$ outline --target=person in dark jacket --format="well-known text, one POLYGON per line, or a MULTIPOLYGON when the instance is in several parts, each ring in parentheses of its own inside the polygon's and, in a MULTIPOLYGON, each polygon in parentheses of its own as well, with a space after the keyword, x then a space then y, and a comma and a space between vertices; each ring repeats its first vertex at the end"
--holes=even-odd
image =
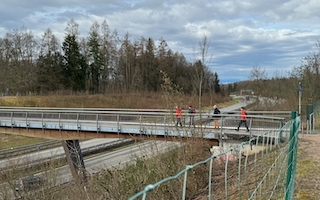
MULTIPOLYGON (((214 118, 214 125, 215 127, 213 128, 219 128, 218 119, 216 119, 221 117, 219 116, 213 116, 214 118)), ((218 109, 216 105, 213 106, 214 110, 214 115, 216 115, 220 114, 220 110, 218 109)))
POLYGON ((194 118, 193 114, 195 113, 195 109, 193 108, 192 107, 190 104, 189 108, 188 113, 190 117, 189 126, 189 127, 193 125, 195 128, 194 122, 194 118))
POLYGON ((246 128, 247 128, 247 132, 249 132, 249 129, 246 123, 247 119, 246 115, 247 115, 246 111, 245 111, 244 107, 239 108, 241 109, 241 113, 242 117, 241 115, 241 120, 237 129, 234 130, 239 131, 239 129, 242 124, 243 122, 246 128))

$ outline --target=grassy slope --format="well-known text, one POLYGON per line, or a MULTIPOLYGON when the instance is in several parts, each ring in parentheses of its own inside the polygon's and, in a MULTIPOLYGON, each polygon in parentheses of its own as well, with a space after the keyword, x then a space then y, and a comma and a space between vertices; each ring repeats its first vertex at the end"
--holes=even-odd
POLYGON ((27 145, 41 142, 46 141, 47 141, 47 139, 39 138, 28 137, 15 135, 5 134, 0 133, 0 150, 7 149, 12 148, 10 147, 15 147, 27 145))

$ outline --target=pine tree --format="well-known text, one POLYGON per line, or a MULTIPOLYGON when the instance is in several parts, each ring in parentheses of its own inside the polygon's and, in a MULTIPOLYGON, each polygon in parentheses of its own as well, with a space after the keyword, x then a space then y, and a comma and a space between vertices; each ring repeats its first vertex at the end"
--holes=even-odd
POLYGON ((89 49, 89 73, 88 71, 90 78, 90 91, 92 91, 96 93, 101 92, 99 91, 100 79, 100 71, 103 66, 104 60, 103 62, 103 58, 101 54, 100 47, 101 46, 99 43, 100 41, 99 26, 97 22, 95 22, 91 27, 89 39, 88 43, 89 49))
POLYGON ((159 79, 160 73, 159 75, 160 72, 158 68, 158 64, 156 59, 155 56, 155 46, 154 41, 150 38, 149 37, 146 47, 145 58, 145 68, 146 72, 145 77, 145 84, 149 90, 157 91, 160 87, 159 79))
POLYGON ((215 71, 214 78, 215 76, 214 80, 215 79, 214 83, 214 87, 215 93, 220 93, 221 90, 219 82, 220 81, 218 77, 218 75, 215 71))
POLYGON ((87 65, 83 56, 81 55, 78 42, 77 41, 77 33, 78 35, 77 26, 78 26, 72 19, 71 21, 66 29, 68 31, 64 40, 62 50, 63 48, 64 54, 64 66, 62 74, 63 74, 64 78, 64 82, 65 88, 70 88, 77 91, 85 90, 86 76, 87 65))

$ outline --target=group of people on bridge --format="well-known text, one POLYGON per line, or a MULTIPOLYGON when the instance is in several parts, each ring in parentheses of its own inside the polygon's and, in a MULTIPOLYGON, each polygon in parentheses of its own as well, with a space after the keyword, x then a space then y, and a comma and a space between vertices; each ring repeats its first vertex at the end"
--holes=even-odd
MULTIPOLYGON (((245 107, 241 107, 241 120, 240 120, 238 128, 234 130, 239 131, 240 125, 244 124, 247 130, 248 133, 249 131, 249 129, 246 122, 247 120, 246 114, 247 116, 247 114, 244 108, 245 107)), ((214 110, 213 111, 214 117, 213 115, 214 124, 214 128, 218 128, 219 130, 219 126, 218 119, 222 116, 219 116, 221 112, 220 111, 215 104, 213 107, 214 110), (216 115, 218 116, 215 116, 216 115)), ((176 126, 180 125, 182 128, 182 111, 181 107, 176 106, 176 116, 175 114, 176 120, 176 126)), ((194 115, 191 115, 196 113, 194 108, 190 105, 188 110, 189 118, 189 127, 191 126, 195 127, 194 120, 194 115)))
MULTIPOLYGON (((176 116, 175 114, 176 120, 176 127, 177 125, 178 127, 179 123, 182 128, 182 121, 181 123, 182 119, 181 121, 182 115, 182 109, 180 107, 176 106, 176 116)), ((189 123, 189 127, 193 125, 194 127, 194 116, 191 114, 195 114, 195 109, 190 105, 189 107, 188 114, 190 114, 189 123)))

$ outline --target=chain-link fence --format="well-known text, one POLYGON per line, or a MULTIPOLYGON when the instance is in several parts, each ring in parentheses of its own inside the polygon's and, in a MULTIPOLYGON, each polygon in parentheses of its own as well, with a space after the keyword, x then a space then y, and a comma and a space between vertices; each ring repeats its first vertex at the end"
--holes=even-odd
POLYGON ((271 130, 229 149, 220 153, 218 148, 213 149, 213 155, 207 159, 188 166, 177 174, 166 178, 154 184, 145 186, 145 189, 130 198, 130 200, 139 198, 146 199, 188 199, 192 198, 196 195, 198 199, 287 199, 293 199, 294 185, 296 166, 298 137, 300 121, 300 116, 296 117, 296 113, 292 111, 292 119, 276 130, 271 130), (199 171, 209 173, 206 179, 207 187, 203 188, 195 188, 193 183, 199 175, 199 171))
POLYGON ((302 114, 301 112, 302 118, 302 130, 305 130, 307 134, 309 133, 313 133, 315 129, 320 127, 320 123, 315 120, 320 117, 320 100, 316 100, 318 101, 311 102, 311 101, 307 104, 303 106, 302 107, 302 114))

